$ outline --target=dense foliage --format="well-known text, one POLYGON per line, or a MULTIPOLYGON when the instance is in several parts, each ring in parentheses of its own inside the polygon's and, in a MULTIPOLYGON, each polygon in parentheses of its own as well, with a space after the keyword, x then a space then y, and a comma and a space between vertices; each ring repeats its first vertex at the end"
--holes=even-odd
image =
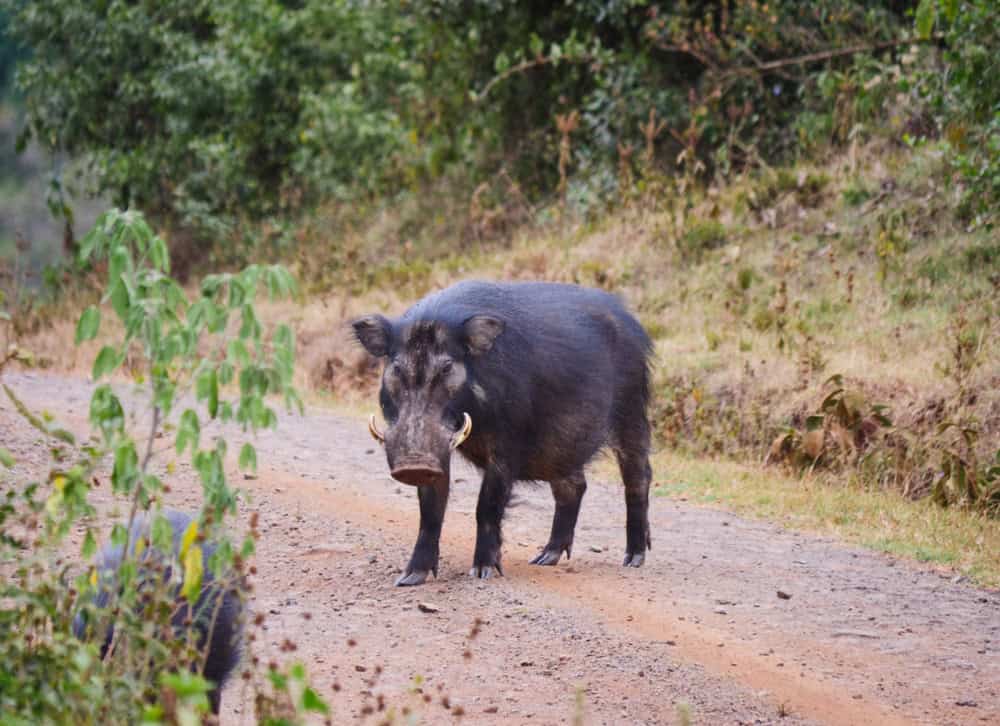
POLYGON ((938 72, 928 72, 920 78, 937 127, 942 129, 948 142, 954 167, 969 185, 963 199, 963 212, 968 216, 983 215, 988 221, 1000 203, 1000 54, 1000 8, 993 0, 949 1, 932 2, 923 0, 917 14, 917 31, 926 38, 937 27, 943 30, 946 49, 938 72))
POLYGON ((957 164, 968 178, 987 191, 996 185, 996 9, 988 0, 924 2, 737 0, 518 2, 507 0, 441 0, 419 4, 400 0, 184 0, 174 3, 1 0, 12 16, 14 32, 33 53, 18 74, 30 114, 24 137, 91 159, 100 189, 165 221, 199 233, 224 233, 238 219, 280 218, 329 197, 344 199, 389 195, 445 177, 456 177, 467 188, 504 170, 531 199, 545 198, 573 176, 568 197, 584 205, 616 199, 624 172, 650 174, 680 167, 691 173, 729 173, 852 139, 887 120, 890 106, 904 117, 891 128, 898 139, 925 116, 925 102, 938 109, 926 137, 950 128, 957 164), (912 41, 927 43, 919 58, 908 54, 912 41), (910 99, 899 107, 897 92, 910 99))

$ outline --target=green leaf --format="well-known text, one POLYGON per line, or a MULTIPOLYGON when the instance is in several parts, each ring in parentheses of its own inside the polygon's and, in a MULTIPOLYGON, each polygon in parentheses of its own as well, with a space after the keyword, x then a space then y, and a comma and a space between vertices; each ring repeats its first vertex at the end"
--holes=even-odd
POLYGON ((101 430, 106 438, 110 438, 114 433, 122 430, 124 426, 124 411, 119 400, 107 384, 103 384, 96 389, 92 395, 89 414, 90 422, 101 430))
POLYGON ((111 479, 113 489, 117 492, 129 492, 133 489, 132 485, 139 471, 139 462, 134 442, 128 440, 115 449, 114 462, 111 479))
POLYGON ((915 28, 917 33, 920 38, 925 39, 929 38, 933 30, 935 19, 935 4, 934 0, 921 0, 915 14, 915 28))
POLYGON ((283 674, 274 670, 270 670, 268 676, 273 686, 276 691, 283 692, 287 690, 288 682, 288 678, 283 674))
POLYGON ((113 309, 120 319, 125 320, 131 306, 131 297, 127 283, 123 278, 119 278, 111 284, 110 298, 113 309))
POLYGON ((198 450, 200 435, 200 423, 196 413, 192 409, 187 409, 182 414, 179 423, 176 439, 176 450, 178 454, 182 454, 189 444, 193 452, 198 450))
POLYGON ((529 45, 532 55, 536 57, 542 56, 544 49, 544 41, 535 33, 531 33, 529 40, 529 45))
POLYGON ((241 325, 239 333, 240 338, 244 339, 247 338, 258 339, 261 334, 261 326, 257 318, 254 307, 250 303, 243 305, 242 310, 241 325))
POLYGON ((70 445, 75 445, 76 441, 72 433, 62 428, 56 428, 49 431, 52 436, 70 445))
POLYGON ((255 542, 252 536, 246 536, 240 550, 241 557, 245 559, 251 557, 255 552, 255 542))
POLYGON ((250 358, 246 347, 241 340, 234 339, 229 342, 227 348, 228 358, 240 366, 245 366, 249 364, 250 358))
POLYGON ((215 419, 218 413, 219 397, 219 384, 217 374, 214 368, 201 372, 196 381, 196 396, 199 401, 205 401, 210 418, 215 419))
POLYGON ((153 547, 161 551, 168 551, 172 545, 173 537, 173 530, 169 520, 162 513, 158 513, 153 518, 151 527, 150 536, 151 542, 153 547))
POLYGON ((126 273, 131 272, 132 266, 131 256, 126 246, 119 244, 113 249, 109 257, 109 266, 108 277, 109 281, 113 283, 119 281, 126 273))
POLYGON ((325 714, 329 714, 329 706, 311 687, 307 686, 303 691, 302 696, 302 710, 309 712, 317 712, 325 714))
POLYGON ((97 547, 97 543, 92 530, 88 528, 81 549, 81 557, 85 560, 90 560, 96 552, 97 547))
POLYGON ((219 366, 218 371, 218 383, 222 385, 228 385, 233 380, 234 370, 233 365, 227 361, 223 361, 219 366))
POLYGON ((0 462, 7 468, 13 468, 15 465, 15 460, 11 454, 6 448, 0 447, 0 462))
POLYGON ((169 273, 170 265, 169 251, 166 244, 163 239, 158 236, 153 239, 149 249, 150 260, 153 266, 165 273, 169 273))
POLYGON ((92 305, 85 309, 78 322, 75 338, 75 342, 78 346, 81 342, 92 340, 96 335, 99 329, 100 321, 100 311, 96 306, 92 305))
POLYGON ((941 0, 941 8, 948 22, 953 23, 957 17, 959 5, 959 0, 941 0))
POLYGON ((92 379, 98 380, 105 375, 115 370, 122 364, 124 357, 114 346, 104 346, 99 353, 94 362, 92 373, 92 379))
POLYGON ((182 670, 175 673, 165 672, 160 675, 160 681, 162 685, 175 692, 178 697, 183 700, 198 696, 202 696, 210 691, 212 686, 203 676, 186 670, 182 670))
POLYGON ((256 473, 257 469, 257 458, 255 449, 250 443, 245 443, 241 449, 239 457, 239 466, 242 470, 256 473))

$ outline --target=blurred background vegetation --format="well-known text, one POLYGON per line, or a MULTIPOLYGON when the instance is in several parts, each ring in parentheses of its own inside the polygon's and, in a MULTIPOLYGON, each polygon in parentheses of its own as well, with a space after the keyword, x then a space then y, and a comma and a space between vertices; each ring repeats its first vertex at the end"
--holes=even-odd
POLYGON ((222 257, 248 254, 263 241, 281 244, 290 222, 335 199, 357 210, 415 195, 467 198, 482 183, 480 206, 510 195, 497 178, 515 186, 529 206, 551 199, 561 185, 557 115, 577 114, 564 171, 573 171, 564 191, 577 212, 596 213, 620 199, 623 164, 645 172, 672 173, 689 166, 706 180, 814 154, 891 124, 898 140, 914 143, 947 137, 950 161, 965 180, 962 212, 972 220, 995 204, 999 190, 996 103, 999 96, 997 6, 988 0, 926 2, 843 0, 813 2, 592 0, 543 2, 452 0, 416 3, 399 0, 181 0, 172 3, 3 0, 0 18, 0 96, 4 103, 3 169, 46 175, 49 206, 59 214, 71 214, 71 180, 123 207, 138 206, 168 230, 176 257, 198 257, 211 239, 222 257), (21 149, 31 144, 57 161, 17 162, 10 143, 13 128, 21 149), (268 241, 246 227, 264 220, 274 223, 268 241))

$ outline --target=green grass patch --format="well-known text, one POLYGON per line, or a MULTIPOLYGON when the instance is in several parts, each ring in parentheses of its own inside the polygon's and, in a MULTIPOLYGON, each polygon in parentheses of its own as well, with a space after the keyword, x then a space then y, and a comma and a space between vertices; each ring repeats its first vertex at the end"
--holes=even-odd
POLYGON ((970 511, 940 508, 928 500, 913 502, 892 492, 872 491, 842 482, 826 482, 819 476, 792 477, 776 469, 730 462, 688 458, 664 451, 654 457, 654 494, 701 504, 716 503, 741 515, 772 520, 797 529, 835 536, 845 541, 916 561, 949 567, 965 575, 978 584, 993 587, 1000 586, 1000 521, 970 511))

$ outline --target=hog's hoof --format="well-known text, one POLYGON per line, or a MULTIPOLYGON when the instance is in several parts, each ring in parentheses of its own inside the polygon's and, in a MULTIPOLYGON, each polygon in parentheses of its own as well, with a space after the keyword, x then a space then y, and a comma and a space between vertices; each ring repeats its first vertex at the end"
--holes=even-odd
POLYGON ((569 554, 569 548, 564 549, 566 550, 547 547, 532 559, 529 564, 545 566, 553 566, 557 564, 561 558, 563 551, 566 551, 568 558, 569 554))
POLYGON ((423 570, 418 569, 414 570, 409 570, 403 573, 395 582, 395 586, 401 587, 404 586, 414 586, 423 584, 431 573, 431 570, 423 570))
POLYGON ((499 563, 492 565, 477 565, 473 566, 469 573, 470 576, 477 579, 489 579, 495 575, 503 577, 502 569, 499 563))
POLYGON ((644 563, 645 556, 644 553, 638 553, 632 554, 630 553, 625 556, 623 563, 623 567, 632 567, 636 568, 641 567, 644 563))

